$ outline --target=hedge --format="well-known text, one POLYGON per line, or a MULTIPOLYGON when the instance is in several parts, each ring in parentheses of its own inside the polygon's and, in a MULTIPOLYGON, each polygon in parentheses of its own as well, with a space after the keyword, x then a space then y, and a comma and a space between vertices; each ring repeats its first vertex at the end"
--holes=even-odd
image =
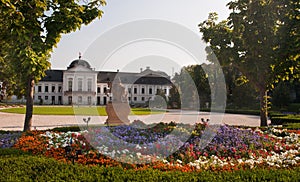
POLYGON ((287 115, 285 116, 275 116, 271 117, 271 124, 274 125, 281 125, 291 123, 300 123, 300 117, 298 116, 291 115, 287 115))
MULTIPOLYGON (((258 110, 247 110, 231 109, 225 109, 225 113, 234 114, 239 114, 254 115, 260 115, 260 111, 258 110)), ((211 109, 201 108, 200 111, 203 112, 211 112, 211 109)), ((215 111, 213 112, 222 112, 217 110, 215 111)))
POLYGON ((300 181, 300 166, 292 169, 275 169, 271 170, 267 169, 263 169, 243 170, 231 172, 216 172, 208 171, 188 173, 176 171, 169 172, 165 172, 153 169, 139 170, 125 170, 118 167, 84 166, 76 164, 74 165, 57 161, 53 159, 40 156, 19 155, 11 150, 6 150, 6 152, 0 152, 0 181, 180 181, 240 181, 300 181), (3 153, 11 153, 11 155, 3 155, 3 153))

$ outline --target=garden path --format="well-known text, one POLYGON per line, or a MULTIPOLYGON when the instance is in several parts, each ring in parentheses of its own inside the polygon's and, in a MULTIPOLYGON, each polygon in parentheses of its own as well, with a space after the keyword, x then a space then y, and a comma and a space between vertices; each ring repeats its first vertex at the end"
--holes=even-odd
MULTIPOLYGON (((131 122, 135 120, 141 120, 148 124, 153 123, 174 121, 178 123, 188 123, 192 124, 201 121, 201 117, 205 120, 210 119, 209 123, 236 125, 255 126, 259 126, 260 123, 259 116, 248 115, 232 114, 210 113, 204 112, 188 111, 168 110, 170 111, 162 114, 157 114, 142 116, 128 116, 131 122)), ((70 126, 78 124, 86 124, 83 122, 83 118, 87 118, 89 116, 73 116, 51 115, 33 115, 33 127, 37 129, 47 129, 57 127, 66 126, 70 126)), ((15 114, 0 112, 0 130, 22 130, 25 114, 15 114)), ((92 116, 89 124, 103 124, 106 120, 107 116, 92 116)))

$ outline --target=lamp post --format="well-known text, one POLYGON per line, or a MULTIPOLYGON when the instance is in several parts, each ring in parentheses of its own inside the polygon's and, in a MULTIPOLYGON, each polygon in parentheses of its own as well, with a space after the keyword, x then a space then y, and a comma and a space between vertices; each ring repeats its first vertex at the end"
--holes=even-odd
POLYGON ((89 118, 83 118, 83 121, 86 123, 87 127, 87 131, 88 129, 88 125, 91 119, 91 117, 87 117, 89 118))

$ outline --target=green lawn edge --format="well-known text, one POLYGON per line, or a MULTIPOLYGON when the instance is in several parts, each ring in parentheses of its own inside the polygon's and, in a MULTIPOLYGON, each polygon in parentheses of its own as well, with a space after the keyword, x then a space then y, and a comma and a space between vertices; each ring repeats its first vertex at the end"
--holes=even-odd
MULTIPOLYGON (((107 116, 107 114, 105 110, 105 107, 81 107, 73 106, 75 107, 69 106, 34 106, 33 111, 33 115, 79 115, 100 116, 107 116)), ((151 110, 147 108, 132 108, 131 111, 131 115, 142 115, 159 114, 164 113, 164 111, 156 110, 151 110)), ((25 114, 27 108, 23 107, 17 107, 15 108, 11 108, 1 109, 0 112, 8 113, 21 114, 25 114)))

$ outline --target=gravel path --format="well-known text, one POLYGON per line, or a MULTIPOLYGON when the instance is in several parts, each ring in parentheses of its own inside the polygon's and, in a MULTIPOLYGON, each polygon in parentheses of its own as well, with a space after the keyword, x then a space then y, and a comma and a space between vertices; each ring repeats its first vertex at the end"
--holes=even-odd
MULTIPOLYGON (((186 111, 171 110, 163 114, 158 114, 143 116, 128 116, 131 122, 135 120, 141 120, 148 124, 153 123, 174 121, 178 123, 188 123, 192 124, 201 121, 201 118, 204 118, 205 122, 209 118, 209 123, 222 124, 236 125, 255 126, 259 126, 260 123, 259 116, 248 115, 232 114, 208 113, 204 112, 186 111)), ((40 129, 46 129, 63 126, 67 126, 81 124, 86 124, 83 122, 83 118, 87 118, 90 116, 72 116, 50 115, 33 115, 33 128, 40 129)), ((0 130, 22 130, 24 122, 25 114, 15 114, 0 112, 0 130)), ((107 116, 92 116, 91 119, 90 124, 103 124, 106 120, 107 116)))

